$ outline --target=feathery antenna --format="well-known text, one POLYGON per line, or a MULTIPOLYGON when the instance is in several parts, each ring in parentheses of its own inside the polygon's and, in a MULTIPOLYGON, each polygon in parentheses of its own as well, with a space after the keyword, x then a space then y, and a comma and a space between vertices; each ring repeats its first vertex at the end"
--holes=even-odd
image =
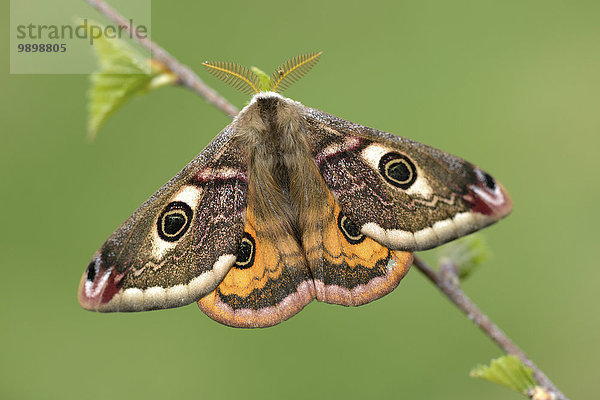
POLYGON ((260 92, 260 79, 256 74, 247 68, 238 64, 227 62, 204 62, 203 64, 209 72, 224 82, 246 94, 252 95, 260 92))
POLYGON ((251 95, 266 91, 281 92, 305 75, 317 62, 322 54, 322 52, 315 52, 292 58, 279 66, 276 70, 270 77, 256 67, 250 69, 235 63, 225 62, 204 62, 203 64, 209 72, 221 80, 246 94, 251 95))
POLYGON ((281 92, 286 89, 292 84, 301 78, 318 62, 319 58, 322 54, 322 52, 316 52, 295 57, 280 65, 271 76, 271 90, 275 92, 281 92))

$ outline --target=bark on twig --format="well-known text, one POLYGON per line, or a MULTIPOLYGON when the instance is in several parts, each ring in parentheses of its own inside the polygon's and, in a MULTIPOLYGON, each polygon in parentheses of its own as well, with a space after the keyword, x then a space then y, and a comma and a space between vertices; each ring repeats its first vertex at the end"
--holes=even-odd
MULTIPOLYGON (((494 323, 471 301, 461 289, 459 279, 456 273, 456 266, 449 264, 443 265, 438 274, 419 257, 414 256, 414 265, 433 283, 487 335, 507 353, 515 355, 527 366, 533 370, 535 379, 539 384, 553 393, 558 400, 569 400, 553 383, 499 327, 494 323)), ((114 23, 123 26, 134 39, 151 52, 153 58, 165 65, 170 71, 178 77, 180 84, 194 91, 224 113, 233 118, 238 114, 238 109, 213 89, 204 83, 192 70, 180 63, 165 50, 148 38, 136 34, 138 29, 134 28, 134 32, 129 32, 129 21, 102 0, 85 0, 114 23)))
POLYGON ((514 355, 520 359, 524 364, 533 370, 534 376, 539 385, 547 389, 555 394, 558 400, 569 400, 522 350, 493 322, 472 302, 464 292, 459 285, 459 280, 456 267, 450 263, 442 265, 437 273, 426 263, 419 256, 414 256, 414 260, 413 264, 433 283, 460 309, 466 314, 469 319, 475 323, 478 327, 507 353, 514 355))

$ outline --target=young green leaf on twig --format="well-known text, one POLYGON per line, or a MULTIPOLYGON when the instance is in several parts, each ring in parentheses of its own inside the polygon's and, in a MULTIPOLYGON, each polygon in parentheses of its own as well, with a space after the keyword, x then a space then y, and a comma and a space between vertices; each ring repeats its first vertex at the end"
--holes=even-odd
POLYGON ((89 98, 88 107, 89 114, 88 121, 88 137, 93 140, 102 124, 115 112, 134 96, 176 82, 178 78, 158 62, 144 57, 124 41, 120 39, 108 39, 103 35, 95 41, 93 47, 98 59, 100 68, 98 72, 91 75, 92 86, 88 94, 89 98))
POLYGON ((470 372, 470 376, 483 379, 506 387, 521 393, 526 396, 534 400, 552 400, 556 397, 553 393, 537 385, 533 375, 533 370, 525 366, 520 359, 513 355, 507 355, 496 359, 492 360, 489 366, 482 365, 475 368, 470 372))
POLYGON ((450 243, 440 248, 436 255, 438 260, 438 264, 441 265, 450 263, 456 267, 458 276, 462 280, 466 278, 482 265, 490 259, 490 251, 483 239, 482 235, 477 234, 473 234, 450 243))

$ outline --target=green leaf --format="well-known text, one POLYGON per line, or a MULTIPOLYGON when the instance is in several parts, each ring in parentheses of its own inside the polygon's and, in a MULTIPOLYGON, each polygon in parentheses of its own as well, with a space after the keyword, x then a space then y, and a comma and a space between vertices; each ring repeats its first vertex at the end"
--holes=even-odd
POLYGON ((530 390, 537 386, 533 376, 533 371, 524 365, 520 359, 513 355, 507 355, 502 357, 492 360, 489 366, 482 365, 475 368, 470 372, 470 376, 483 379, 507 387, 528 396, 530 390))
POLYGON ((141 94, 175 82, 177 77, 156 61, 144 57, 131 47, 124 41, 120 39, 108 39, 104 35, 94 41, 93 48, 98 59, 100 68, 98 72, 91 75, 91 86, 88 96, 88 135, 90 139, 94 139, 99 129, 108 118, 135 95, 141 94))
POLYGON ((481 235, 470 235, 450 243, 440 248, 438 252, 438 263, 441 265, 449 262, 456 266, 458 270, 459 279, 464 279, 490 259, 491 254, 481 235))

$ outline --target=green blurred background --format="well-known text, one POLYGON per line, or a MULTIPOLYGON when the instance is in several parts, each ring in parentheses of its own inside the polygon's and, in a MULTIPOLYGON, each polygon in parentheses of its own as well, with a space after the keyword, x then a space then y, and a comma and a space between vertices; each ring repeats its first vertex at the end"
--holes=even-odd
MULTIPOLYGON (((281 399, 321 398, 520 399, 517 393, 467 376, 471 368, 503 353, 415 270, 411 271, 397 290, 372 304, 353 309, 313 302, 302 313, 272 329, 237 330, 214 323, 193 305, 168 311, 128 314, 98 314, 82 310, 75 299, 79 278, 96 248, 143 201, 188 162, 230 121, 190 91, 169 87, 134 100, 108 121, 92 145, 85 140, 87 75, 9 75, 9 35, 1 35, 0 92, 0 174, 2 281, 0 316, 0 399, 242 398, 281 399)), ((468 159, 494 174, 512 194, 515 209, 510 217, 483 232, 494 258, 464 284, 465 290, 572 399, 594 398, 597 392, 600 329, 598 247, 600 88, 600 3, 596 1, 517 0, 503 1, 258 1, 205 2, 153 0, 152 37, 238 106, 247 99, 201 70, 203 60, 229 60, 270 70, 287 58, 309 51, 324 50, 320 65, 285 93, 296 100, 358 123, 406 136, 468 159)), ((8 32, 8 2, 4 0, 1 21, 8 32)), ((89 17, 106 21, 90 10, 89 17)))

